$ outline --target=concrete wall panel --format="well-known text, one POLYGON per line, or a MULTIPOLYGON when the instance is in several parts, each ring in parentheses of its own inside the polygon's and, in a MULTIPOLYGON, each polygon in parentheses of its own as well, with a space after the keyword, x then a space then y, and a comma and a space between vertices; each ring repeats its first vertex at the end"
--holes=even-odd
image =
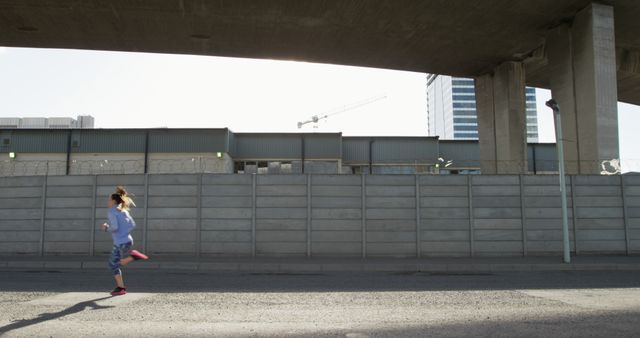
POLYGON ((7 187, 0 189, 0 198, 6 199, 17 198, 21 198, 26 197, 24 198, 40 197, 42 193, 42 187, 18 187, 6 188, 7 187))
POLYGON ((233 207, 248 208, 252 207, 253 202, 251 196, 203 196, 201 201, 201 205, 203 208, 208 207, 220 208, 233 207))
POLYGON ((504 229, 508 230, 517 229, 522 229, 522 219, 516 219, 512 218, 508 219, 492 218, 484 218, 482 219, 473 219, 473 225, 474 229, 504 229))
POLYGON ((443 218, 452 219, 469 219, 469 208, 421 208, 421 218, 428 218, 439 219, 443 218))
POLYGON ((313 230, 318 231, 352 231, 361 230, 362 226, 360 219, 345 220, 339 219, 317 219, 313 218, 311 222, 311 226, 313 230))
POLYGON ((327 185, 346 186, 350 185, 361 186, 361 179, 359 176, 351 175, 313 175, 311 181, 313 186, 323 185, 327 185))
POLYGON ((286 231, 291 230, 306 230, 306 220, 298 219, 280 219, 276 220, 270 219, 257 219, 256 222, 256 230, 282 230, 286 231))
POLYGON ((53 242, 44 242, 44 250, 45 254, 54 255, 70 255, 81 254, 85 255, 89 253, 89 246, 87 241, 77 241, 73 242, 61 241, 57 241, 53 242))
POLYGON ((303 256, 306 252, 306 243, 298 243, 294 242, 290 243, 276 242, 262 242, 256 244, 256 251, 257 255, 262 256, 303 256))
POLYGON ((193 196, 197 194, 197 186, 193 185, 194 186, 178 185, 149 185, 149 195, 152 196, 193 196))
POLYGON ((257 185, 257 195, 260 196, 306 196, 306 185, 257 185))
POLYGON ((40 197, 34 197, 32 198, 0 198, 0 209, 15 209, 19 208, 24 209, 40 209, 42 202, 40 197))
POLYGON ((362 249, 360 243, 336 242, 314 242, 312 249, 312 256, 319 256, 334 257, 338 256, 343 257, 356 257, 361 255, 362 249))
MULTIPOLYGON (((195 218, 197 214, 197 208, 153 208, 149 207, 148 210, 148 216, 151 220, 151 218, 179 219, 184 219, 195 218)), ((203 212, 204 214, 204 211, 209 209, 204 209, 203 212)))
POLYGON ((210 175, 206 174, 202 176, 202 184, 205 185, 252 185, 252 175, 234 175, 230 174, 214 175, 210 175))
POLYGON ((149 175, 149 184, 154 186, 159 185, 194 185, 198 183, 198 175, 193 175, 187 174, 183 175, 179 174, 178 175, 170 174, 155 174, 153 175, 149 175))
MULTIPOLYGON (((197 221, 194 219, 178 219, 180 220, 172 219, 150 219, 147 224, 148 230, 171 230, 175 229, 190 230, 195 230, 197 227, 197 221)), ((137 223, 141 223, 139 222, 136 220, 137 223)))
MULTIPOLYGON (((252 224, 250 219, 203 219, 201 223, 201 229, 204 231, 227 230, 251 230, 252 224)), ((195 221, 194 223, 194 230, 195 228, 195 221)))
POLYGON ((361 197, 361 186, 312 186, 312 192, 314 197, 319 196, 331 196, 354 197, 361 197))
POLYGON ((431 175, 422 175, 418 178, 421 186, 449 186, 462 185, 466 187, 468 183, 467 182, 467 177, 463 175, 458 176, 454 175, 437 176, 431 175))
POLYGON ((312 240, 314 243, 319 242, 339 243, 344 242, 354 242, 361 243, 362 239, 362 233, 359 231, 326 231, 328 230, 320 231, 317 230, 312 232, 312 240))
POLYGON ((487 196, 483 197, 473 197, 472 203, 475 208, 520 208, 520 204, 521 205, 519 196, 514 197, 492 196, 487 196))
POLYGON ((447 196, 452 197, 458 196, 462 197, 466 197, 468 194, 468 188, 465 184, 465 186, 420 186, 420 197, 432 197, 436 196, 445 197, 447 196))
POLYGON ((422 232, 421 237, 422 241, 430 241, 430 242, 434 241, 438 242, 439 241, 469 241, 470 235, 469 231, 461 230, 430 230, 422 232))
POLYGON ((398 219, 415 220, 416 214, 415 208, 411 209, 402 209, 398 208, 394 209, 377 209, 371 208, 366 210, 366 218, 369 220, 374 220, 376 219, 381 220, 392 219, 390 220, 398 219))
POLYGON ((514 175, 487 175, 485 176, 479 175, 475 176, 471 176, 472 180, 472 184, 475 186, 489 185, 489 186, 512 185, 519 185, 519 177, 514 175))
POLYGON ((203 255, 214 256, 246 256, 251 255, 252 248, 251 243, 237 242, 203 242, 201 245, 201 251, 203 255))
POLYGON ((40 176, 30 176, 28 177, 0 177, 0 188, 13 187, 40 187, 43 185, 43 181, 47 178, 40 176))
POLYGON ((368 187, 369 185, 373 186, 415 186, 415 177, 411 175, 366 175, 365 178, 365 183, 368 187))
POLYGON ((404 196, 411 197, 415 196, 415 186, 366 186, 366 195, 369 196, 392 197, 402 197, 404 196))
POLYGON ((348 208, 346 209, 360 208, 362 204, 362 201, 360 197, 319 197, 313 196, 311 202, 313 208, 348 208))
POLYGON ((421 251, 424 256, 431 257, 468 257, 470 254, 470 241, 442 241, 426 241, 421 243, 421 251))
POLYGON ((210 219, 244 219, 251 218, 252 212, 252 208, 202 208, 202 217, 210 219))
MULTIPOLYGON (((366 254, 373 257, 414 257, 418 245, 423 256, 470 256, 472 249, 476 255, 522 255, 525 248, 529 254, 557 254, 561 248, 561 215, 557 176, 522 176, 524 206, 520 205, 520 176, 473 176, 470 197, 467 176, 374 175, 365 177, 365 210, 363 215, 362 177, 349 175, 311 175, 310 201, 307 189, 308 175, 279 175, 275 176, 257 176, 255 207, 256 253, 261 256, 306 255, 310 238, 311 255, 358 257, 362 255, 363 228, 366 234, 366 254), (418 209, 416 209, 416 177, 420 184, 418 209), (523 227, 527 246, 523 247, 523 227)), ((111 236, 99 231, 98 226, 106 220, 106 197, 117 184, 125 184, 130 192, 135 192, 136 207, 131 212, 138 225, 133 234, 137 247, 142 248, 145 223, 148 253, 163 255, 194 255, 198 246, 203 255, 251 255, 254 205, 252 175, 153 175, 148 176, 149 187, 148 208, 144 204, 146 188, 144 175, 106 175, 97 177, 97 186, 94 192, 95 176, 50 177, 47 182, 46 210, 42 213, 43 177, 0 178, 0 254, 39 254, 40 236, 44 236, 44 254, 88 254, 91 248, 90 240, 93 233, 95 254, 109 253, 111 247, 111 236), (197 187, 201 176, 203 186, 197 187)), ((577 243, 580 253, 625 253, 626 245, 622 193, 619 177, 576 177, 577 243)), ((640 242, 640 188, 640 183, 625 177, 627 229, 632 252, 640 250, 633 246, 640 242)), ((569 233, 573 237, 572 220, 569 233)), ((573 209, 569 203, 569 216, 573 209)))
POLYGON ((415 208, 416 201, 415 197, 366 197, 366 206, 369 208, 415 208))
POLYGON ((467 208, 469 204, 468 197, 420 197, 420 206, 427 208, 439 208, 458 207, 467 208))
POLYGON ((469 221, 467 218, 461 219, 426 219, 422 218, 421 221, 421 229, 425 230, 429 229, 442 230, 462 230, 469 231, 469 221))
POLYGON ((252 189, 251 185, 215 185, 217 186, 209 185, 202 185, 202 195, 205 196, 252 196, 252 189))
POLYGON ((257 197, 256 204, 258 208, 281 208, 285 207, 296 208, 303 208, 307 206, 307 202, 305 198, 295 197, 282 197, 268 196, 266 197, 257 197))

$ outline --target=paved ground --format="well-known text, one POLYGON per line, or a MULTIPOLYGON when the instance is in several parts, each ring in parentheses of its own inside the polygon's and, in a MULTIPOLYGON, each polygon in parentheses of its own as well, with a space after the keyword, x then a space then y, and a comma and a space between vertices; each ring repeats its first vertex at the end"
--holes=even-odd
POLYGON ((112 287, 108 272, 75 270, 71 271, 0 271, 0 333, 2 337, 33 336, 59 337, 82 336, 100 337, 121 336, 306 336, 379 337, 419 336, 525 336, 582 337, 586 336, 627 337, 640 335, 640 271, 598 271, 516 272, 468 274, 419 273, 348 273, 281 274, 132 271, 125 276, 130 294, 111 298, 105 291, 112 287))

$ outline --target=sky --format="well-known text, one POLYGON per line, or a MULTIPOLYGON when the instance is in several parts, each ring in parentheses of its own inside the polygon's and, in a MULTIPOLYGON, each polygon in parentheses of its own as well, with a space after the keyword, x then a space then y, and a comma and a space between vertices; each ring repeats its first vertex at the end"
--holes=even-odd
MULTIPOLYGON (((427 136, 425 73, 286 61, 261 60, 202 56, 0 47, 0 117, 49 117, 87 115, 95 116, 97 128, 149 128, 158 127, 229 128, 236 132, 340 132, 348 136, 378 135, 383 136, 427 136), (298 130, 297 122, 308 120, 312 116, 334 112, 358 102, 378 97, 384 97, 364 106, 333 115, 319 123, 316 129, 310 124, 298 130)), ((623 170, 640 170, 640 136, 635 127, 640 121, 640 107, 626 104, 619 104, 620 147, 623 170)), ((537 89, 540 142, 554 142, 553 117, 543 102, 550 98, 550 91, 537 89)))

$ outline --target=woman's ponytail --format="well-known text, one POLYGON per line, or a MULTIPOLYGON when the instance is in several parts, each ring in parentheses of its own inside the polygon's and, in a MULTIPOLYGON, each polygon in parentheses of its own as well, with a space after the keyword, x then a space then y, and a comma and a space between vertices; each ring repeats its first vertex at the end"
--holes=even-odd
POLYGON ((121 210, 129 210, 131 206, 135 207, 135 204, 123 186, 117 186, 116 189, 116 193, 112 194, 112 199, 119 205, 121 210))

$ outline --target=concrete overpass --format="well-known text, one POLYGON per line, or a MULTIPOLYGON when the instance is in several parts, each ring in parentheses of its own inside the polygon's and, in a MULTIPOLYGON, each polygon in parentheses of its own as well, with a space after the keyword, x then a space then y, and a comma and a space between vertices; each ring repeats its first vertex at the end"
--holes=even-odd
POLYGON ((59 48, 172 53, 294 60, 396 69, 476 78, 476 88, 482 164, 484 173, 520 173, 527 169, 524 100, 524 84, 550 88, 563 109, 566 157, 570 173, 600 173, 600 162, 618 158, 617 100, 640 105, 640 10, 638 0, 616 0, 593 2, 589 0, 445 0, 315 1, 281 0, 262 1, 148 0, 81 1, 71 0, 0 0, 0 45, 22 47, 59 48))

